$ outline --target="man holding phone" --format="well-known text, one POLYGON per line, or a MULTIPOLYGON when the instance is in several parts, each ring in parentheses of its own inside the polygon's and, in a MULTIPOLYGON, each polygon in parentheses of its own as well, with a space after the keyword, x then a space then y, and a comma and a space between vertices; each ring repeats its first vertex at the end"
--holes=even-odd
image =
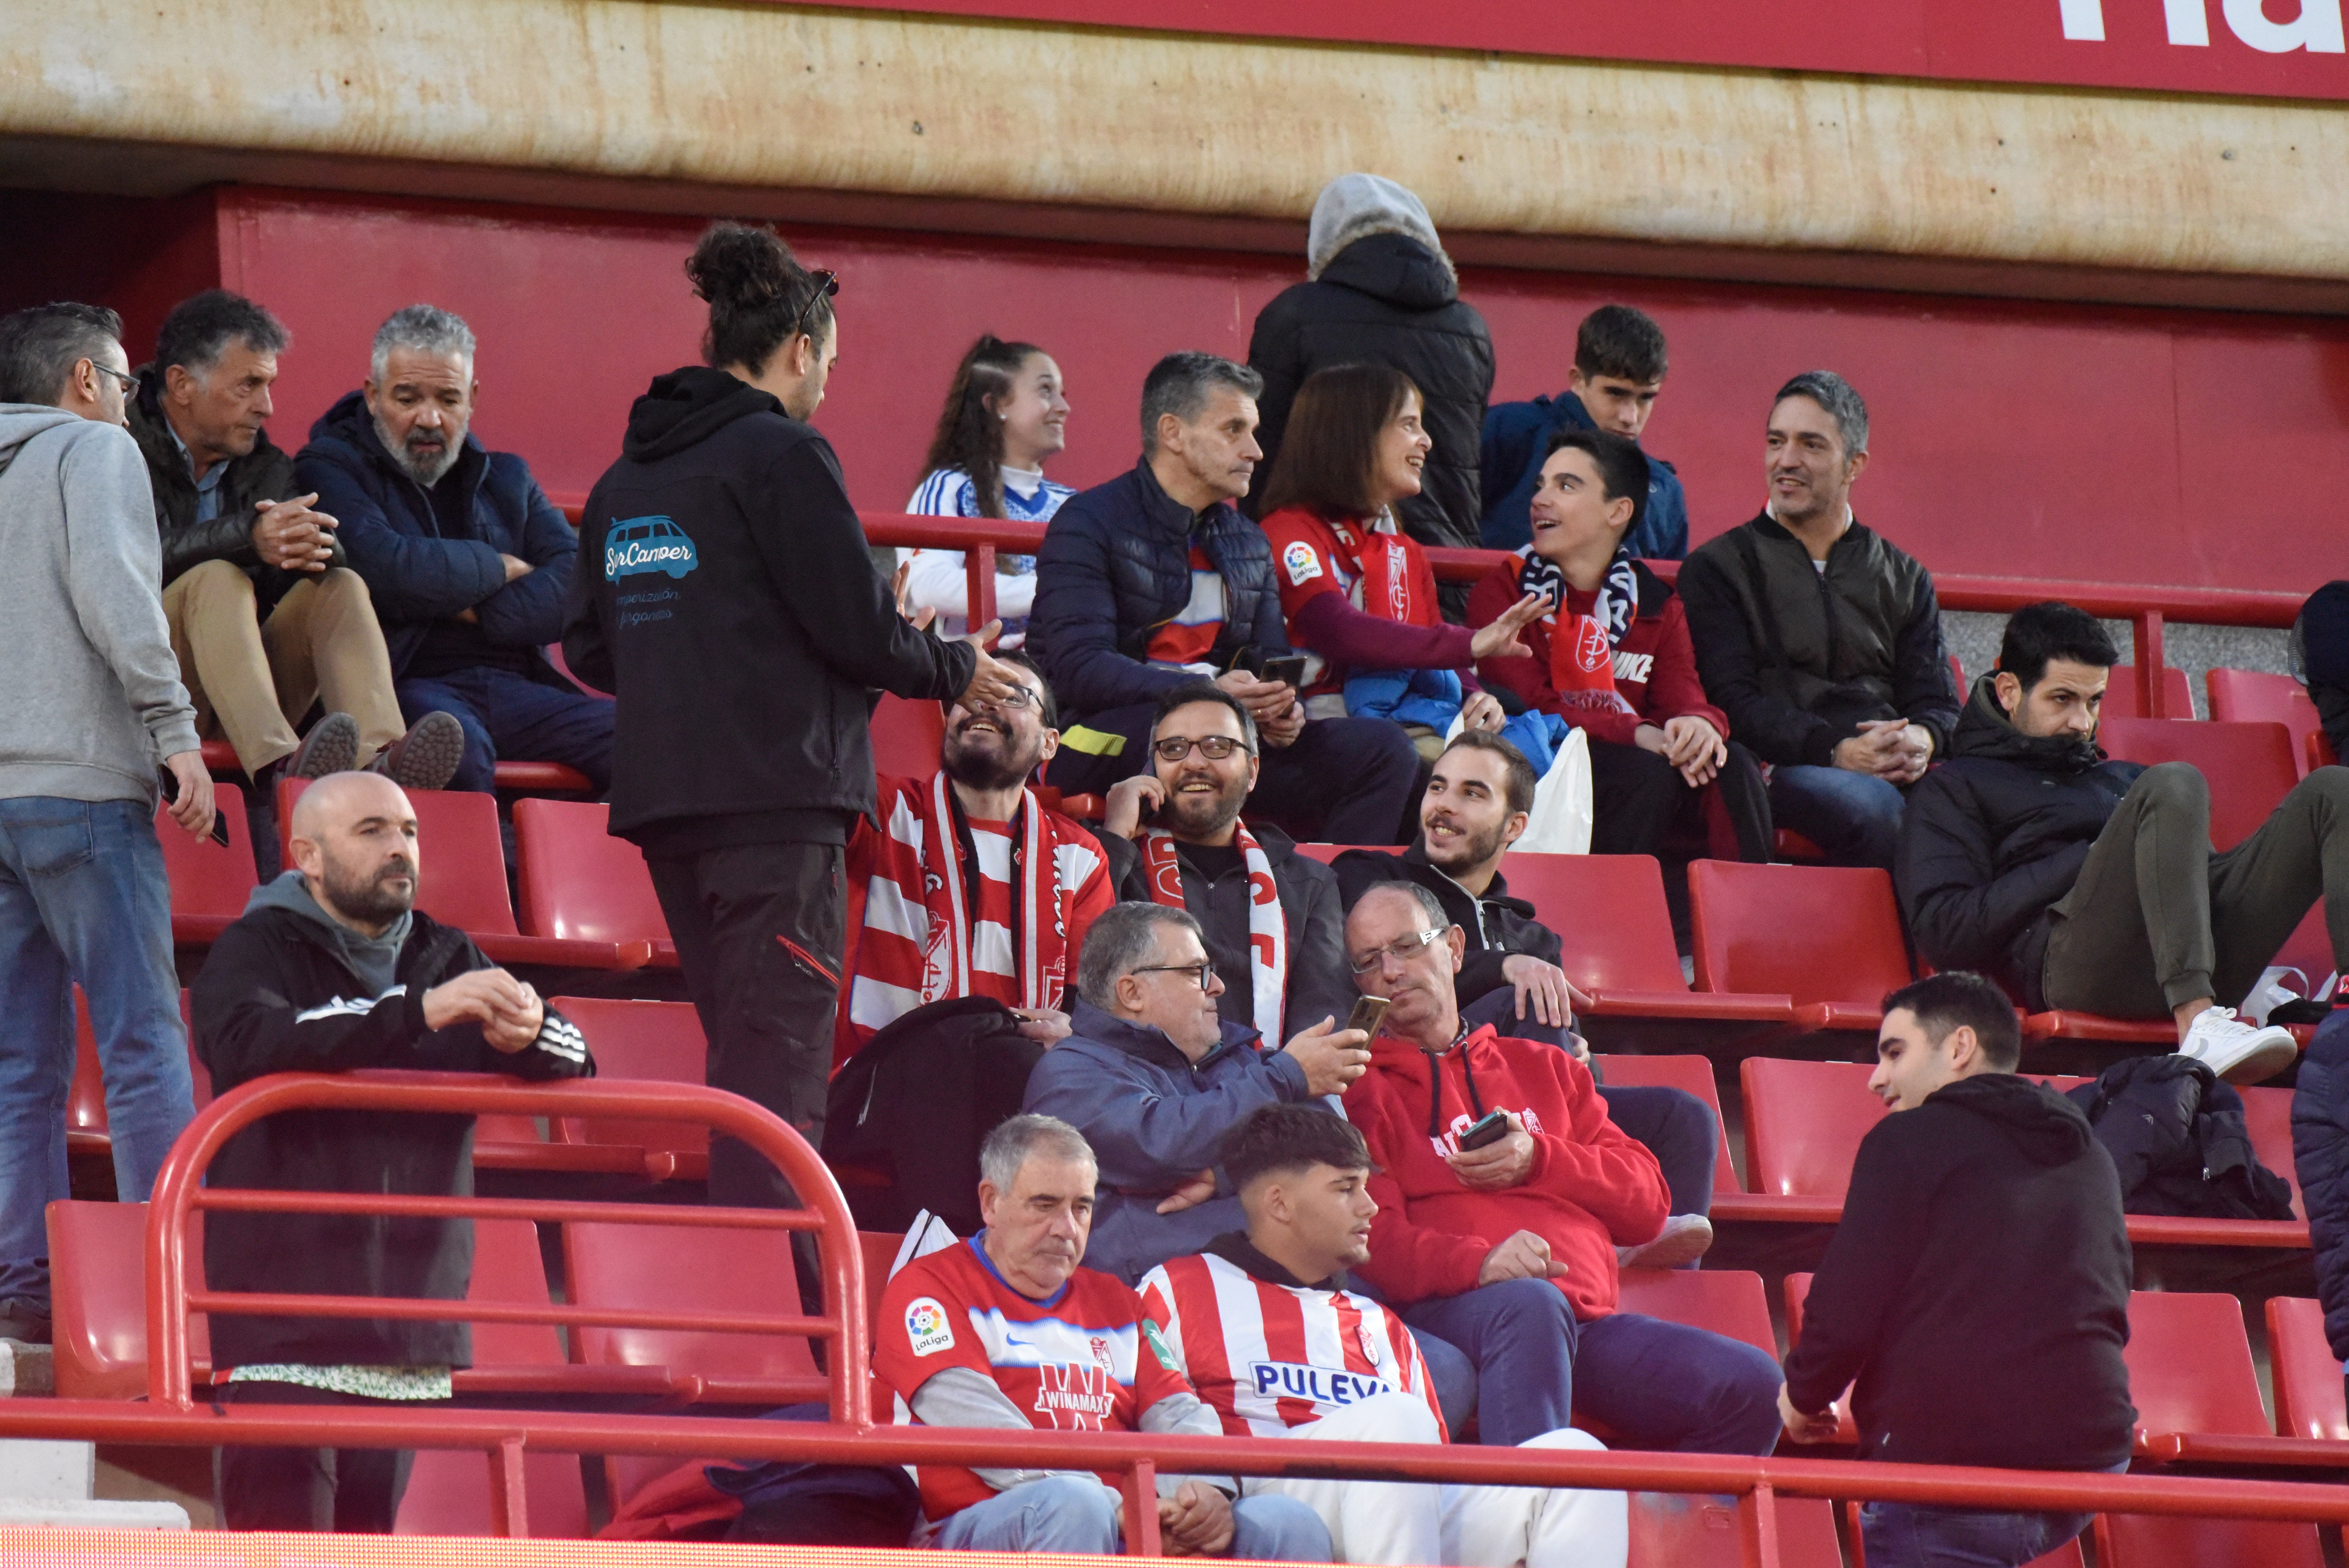
POLYGON ((1367 1072, 1348 1096, 1347 1117, 1362 1132, 1374 1163, 1369 1191, 1379 1205, 1362 1276, 1402 1309, 1406 1323, 1458 1346, 1477 1367, 1479 1433, 1485 1443, 1516 1443, 1567 1425, 1576 1404, 1634 1445, 1681 1451, 1768 1454, 1778 1434, 1776 1362, 1761 1348, 1692 1327, 1620 1312, 1617 1246, 1648 1243, 1665 1226, 1670 1195, 1654 1155, 1611 1122, 1588 1069, 1567 1051, 1461 1023, 1454 987, 1465 942, 1432 891, 1398 881, 1365 890, 1347 918, 1344 950, 1364 992, 1390 1001, 1367 1072))

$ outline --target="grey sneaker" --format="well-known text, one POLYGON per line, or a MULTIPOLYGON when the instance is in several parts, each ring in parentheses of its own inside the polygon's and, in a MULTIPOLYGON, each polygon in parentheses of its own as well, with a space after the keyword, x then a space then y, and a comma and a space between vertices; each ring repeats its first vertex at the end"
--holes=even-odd
POLYGON ((2258 1026, 2239 1020, 2234 1009, 2213 1006, 2196 1016, 2178 1054, 2200 1061, 2222 1080, 2234 1085, 2254 1084, 2279 1074, 2294 1062, 2299 1048, 2289 1030, 2278 1026, 2258 1026))
POLYGON ((1682 1214, 1669 1216, 1661 1232, 1648 1243, 1618 1249, 1619 1268, 1673 1269, 1698 1260, 1708 1251, 1715 1236, 1708 1218, 1700 1214, 1682 1214))
POLYGON ((466 737, 460 724, 450 713, 436 710, 424 715, 403 736, 386 746, 368 765, 367 770, 387 776, 404 789, 440 790, 449 782, 462 758, 466 737))
POLYGON ((276 777, 313 779, 332 773, 352 769, 357 760, 359 731, 356 719, 346 712, 327 713, 309 732, 295 753, 280 763, 276 777))

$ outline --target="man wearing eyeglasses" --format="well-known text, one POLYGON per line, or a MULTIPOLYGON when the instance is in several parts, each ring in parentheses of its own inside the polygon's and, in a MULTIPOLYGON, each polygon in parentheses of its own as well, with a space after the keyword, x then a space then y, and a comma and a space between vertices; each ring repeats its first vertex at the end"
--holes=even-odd
POLYGON ((1115 904, 1093 923, 1081 953, 1069 1037, 1043 1055, 1029 1079, 1023 1109, 1075 1125, 1095 1150, 1100 1188, 1086 1261, 1130 1284, 1168 1259, 1200 1252, 1214 1236, 1245 1225, 1236 1192, 1214 1171, 1219 1141, 1237 1120, 1263 1105, 1312 1101, 1346 1093, 1369 1063, 1363 1035, 1323 1016, 1277 1049, 1257 1031, 1218 1014, 1227 983, 1193 914, 1181 908, 1147 901, 1115 904))
POLYGON ((1636 1446, 1682 1451, 1768 1454, 1779 1432, 1776 1361, 1760 1347, 1689 1326, 1620 1312, 1617 1249, 1655 1238, 1668 1218, 1668 1190, 1654 1156, 1611 1122, 1587 1068, 1557 1047, 1462 1025, 1454 987, 1465 944, 1434 893, 1411 882, 1374 884, 1356 902, 1345 925, 1345 948, 1364 993, 1390 1000, 1367 1072, 1348 1096, 1347 1117, 1362 1131, 1374 1162, 1370 1189, 1379 1206, 1362 1276, 1402 1308, 1407 1324, 1457 1346, 1477 1367, 1479 1430, 1485 1443, 1516 1443, 1567 1425, 1576 1406, 1636 1446))

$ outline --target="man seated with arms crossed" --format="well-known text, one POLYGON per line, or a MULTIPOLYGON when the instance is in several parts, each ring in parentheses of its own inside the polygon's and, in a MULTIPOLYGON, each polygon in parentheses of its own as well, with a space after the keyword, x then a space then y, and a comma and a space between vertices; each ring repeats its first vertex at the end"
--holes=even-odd
POLYGON ((1048 780, 1064 792, 1099 792, 1147 766, 1140 748, 1169 689, 1205 676, 1245 704, 1264 738, 1264 811, 1337 842, 1392 843, 1417 781, 1420 759, 1400 727, 1380 718, 1307 718, 1293 681, 1262 676, 1267 662, 1290 658, 1270 546, 1263 531, 1231 503, 1247 493, 1261 450, 1254 438, 1262 379, 1253 369, 1203 352, 1164 357, 1146 377, 1142 401, 1143 457, 1133 472, 1070 499, 1054 516, 1037 559, 1037 588, 1026 647, 1039 659, 1074 717, 1048 780))
POLYGON ((1371 887, 1348 915, 1346 944, 1364 993, 1391 999, 1365 1075, 1349 1094, 1348 1119, 1362 1130, 1375 1164, 1370 1190, 1380 1204, 1364 1278, 1402 1306, 1408 1324, 1454 1344, 1478 1367, 1479 1423, 1486 1440, 1514 1442, 1566 1426, 1576 1405, 1632 1445, 1689 1451, 1768 1454, 1776 1440, 1775 1363, 1756 1347, 1702 1330, 1619 1311, 1618 1247, 1651 1241, 1668 1218, 1668 1191, 1653 1155, 1612 1123, 1586 1068, 1567 1051, 1462 1024, 1454 991, 1465 942, 1433 893, 1409 882, 1371 887), (1526 1357, 1555 1349, 1564 1375, 1535 1380, 1525 1374, 1526 1357))
POLYGON ((1329 1015, 1344 1016, 1355 995, 1343 963, 1339 885, 1329 868, 1299 853, 1282 830, 1241 816, 1261 782, 1259 731, 1244 704, 1210 683, 1193 682, 1169 691, 1160 701, 1150 730, 1152 770, 1123 781, 1110 793, 1102 831, 1122 899, 1186 908, 1200 919, 1209 954, 1226 981, 1219 1006, 1225 1019, 1253 1027, 1267 1039, 1287 1038, 1329 1015))
MULTIPOLYGON (((1238 1189, 1247 1228, 1216 1236, 1203 1254, 1170 1260, 1142 1282, 1145 1336, 1167 1350, 1231 1435, 1381 1442, 1443 1443, 1447 1432, 1417 1345, 1403 1323, 1354 1286, 1346 1271, 1366 1263, 1377 1203, 1370 1194, 1371 1160, 1361 1133, 1349 1122, 1299 1105, 1255 1110, 1225 1138, 1221 1164, 1238 1189)), ((1328 1527, 1337 1562, 1378 1564, 1449 1564, 1470 1568, 1615 1568, 1628 1558, 1628 1502, 1622 1492, 1318 1479, 1245 1479, 1245 1495, 1290 1498, 1309 1505, 1328 1527)), ((1605 1446, 1582 1431, 1561 1429, 1533 1436, 1522 1446, 1596 1450, 1605 1446)))
MULTIPOLYGON (((1857 1377, 1853 1404, 1862 1458, 1906 1463, 2120 1472, 2127 1468, 2137 1420, 2124 1358, 2132 1266, 2116 1171, 2081 1111, 2061 1094, 2016 1076, 2022 1042, 2008 998, 1982 975, 1950 970, 1889 995, 1870 1088, 1894 1110, 1861 1143, 1839 1224, 1810 1286, 1800 1339, 1787 1358, 1779 1403, 1786 1432, 1797 1443, 1830 1440, 1838 1426, 1831 1403, 1857 1377)), ((1935 1568, 1957 1563, 2015 1568, 2064 1546, 2089 1523, 2088 1514, 2008 1512, 1878 1501, 1864 1504, 1860 1526, 1869 1568, 1935 1568)))
MULTIPOLYGON (((1590 1068, 1588 1047, 1571 1030, 1576 993, 1559 965, 1564 945, 1557 933, 1540 923, 1532 903, 1510 895, 1501 867, 1508 850, 1526 830, 1537 781, 1531 765, 1509 741, 1488 732, 1463 731, 1438 758, 1421 805, 1421 838, 1401 854, 1361 849, 1339 855, 1332 867, 1350 909, 1371 886, 1409 881, 1435 895, 1463 944, 1464 957, 1454 985, 1463 1022, 1472 1029, 1489 1023, 1516 1037, 1562 1045, 1590 1068)), ((1618 1250, 1619 1267, 1673 1267, 1691 1263, 1710 1248, 1713 1233, 1708 1216, 1721 1130, 1713 1109, 1692 1094, 1666 1087, 1599 1085, 1609 1119, 1655 1154, 1671 1192, 1671 1216, 1655 1241, 1618 1250)))
POLYGON ((1916 788, 1900 841, 1896 883, 1921 954, 1939 969, 1974 966, 1995 976, 2030 1010, 2074 1009, 2124 1018, 2174 1019, 2181 1053, 2233 1083, 2254 1083, 2291 1066, 2298 1050, 2288 1030, 2240 1022, 2230 1005, 2241 1001, 2320 896, 2326 901, 2336 968, 2349 966, 2349 770, 2323 767, 2301 781, 2257 831, 2223 853, 2210 847, 2209 784, 2191 764, 2105 761, 2095 742, 2101 702, 2116 650, 2099 623, 2077 608, 2052 601, 2023 607, 2009 618, 1995 674, 1976 683, 1944 765, 1916 788))
MULTIPOLYGON (((1220 1434, 1220 1425, 1156 1341, 1143 1333, 1141 1301, 1127 1284, 1083 1267, 1097 1177, 1091 1150, 1076 1130, 1049 1116, 1021 1115, 1000 1124, 982 1148, 979 1200, 986 1228, 965 1243, 911 1261, 889 1282, 875 1325, 874 1373, 894 1392, 899 1424, 999 1429, 1220 1434)), ((1109 1554, 1122 1550, 1122 1500, 1114 1478, 1103 1473, 923 1465, 917 1471, 929 1543, 944 1550, 1109 1554)), ((1330 1535, 1307 1505, 1278 1495, 1237 1499, 1234 1480, 1160 1476, 1158 1511, 1165 1554, 1327 1563, 1330 1535)))
POLYGON ((1100 841, 1072 819, 1043 807, 1027 782, 1059 747, 1058 715, 1050 687, 1026 655, 1010 653, 1000 657, 1018 695, 1003 701, 957 700, 947 707, 940 772, 926 781, 882 777, 876 816, 858 819, 845 861, 849 882, 865 886, 864 921, 849 956, 850 979, 840 1013, 839 1055, 852 1054, 884 1026, 922 1005, 953 997, 991 995, 1022 1016, 1022 1033, 1050 1045, 1070 1031, 1064 1003, 1073 963, 1092 921, 1113 902, 1112 878, 1100 841))
MULTIPOLYGON (((267 1074, 380 1068, 502 1074, 536 1080, 591 1076, 595 1068, 577 1027, 546 1007, 530 985, 491 965, 466 935, 412 909, 420 861, 415 814, 402 790, 379 774, 341 772, 312 783, 291 813, 291 870, 254 892, 246 913, 217 940, 191 991, 196 1046, 220 1093, 267 1074)), ((208 1219, 203 1249, 208 1280, 223 1291, 464 1299, 474 1241, 470 1219, 222 1212, 208 1219)), ((214 1364, 229 1373, 216 1398, 266 1404, 404 1404, 450 1398, 451 1369, 471 1365, 470 1328, 465 1323, 233 1315, 218 1316, 211 1336, 214 1364)), ((231 1138, 211 1168, 219 1186, 447 1197, 472 1193, 472 1118, 369 1111, 312 1110, 266 1119, 231 1138)), ((388 1450, 227 1446, 221 1450, 217 1475, 222 1523, 232 1529, 390 1532, 412 1456, 388 1450)))

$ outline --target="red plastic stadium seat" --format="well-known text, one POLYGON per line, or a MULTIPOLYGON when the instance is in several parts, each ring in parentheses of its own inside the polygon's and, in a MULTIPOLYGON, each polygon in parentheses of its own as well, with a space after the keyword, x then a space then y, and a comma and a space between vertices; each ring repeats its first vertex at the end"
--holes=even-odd
POLYGON ((1594 1016, 1639 1016, 1694 1021, 1791 1023, 1794 1008, 1783 987, 1731 985, 1690 990, 1676 951, 1659 864, 1651 856, 1524 854, 1510 855, 1503 867, 1511 894, 1532 902, 1543 923, 1559 934, 1563 946, 1561 965, 1573 984, 1591 997, 1594 1016))
POLYGON ((1619 1310, 1704 1329, 1753 1345, 1775 1357, 1779 1352, 1760 1274, 1747 1271, 1630 1269, 1622 1271, 1619 1310))
MULTIPOLYGON (((563 1241, 572 1301, 581 1305, 675 1314, 697 1313, 765 1317, 799 1315, 800 1297, 786 1232, 719 1227, 571 1222, 564 1225, 563 1241)), ((675 1391, 689 1400, 776 1406, 828 1398, 828 1387, 816 1370, 806 1339, 798 1336, 737 1333, 713 1329, 657 1329, 583 1326, 574 1331, 574 1357, 589 1366, 660 1367, 675 1391)))
MULTIPOLYGON (((635 1079, 700 1085, 706 1081, 707 1047, 695 1008, 686 1003, 563 997, 552 1004, 579 1027, 595 1061, 599 1080, 635 1079)), ((556 1135, 563 1143, 630 1150, 647 1179, 706 1180, 709 1161, 707 1128, 688 1123, 565 1118, 557 1125, 556 1135)))
POLYGON ((1640 1055, 1594 1054, 1593 1061, 1608 1087, 1661 1087, 1677 1088, 1697 1097, 1713 1112, 1721 1131, 1716 1157, 1715 1191, 1733 1192, 1740 1191, 1711 1059, 1699 1055, 1640 1055))
POLYGON ((233 783, 215 784, 216 810, 226 822, 230 842, 225 849, 208 837, 195 840, 168 819, 166 810, 159 808, 155 825, 169 883, 172 929, 175 944, 207 945, 241 915, 258 879, 243 791, 233 783))
POLYGON ((2230 849, 2258 829, 2300 779, 2291 738, 2283 726, 2273 722, 2230 723, 2106 718, 2099 726, 2098 742, 2112 758, 2150 764, 2175 761, 2189 763, 2200 771, 2209 786, 2211 841, 2217 850, 2230 849))
POLYGON ((925 779, 938 771, 944 736, 944 712, 937 702, 926 700, 909 700, 885 694, 872 716, 870 729, 875 772, 925 779))
POLYGON ((2306 737, 2304 743, 2303 773, 2315 768, 2339 765, 2339 758, 2331 739, 2320 731, 2306 737))
POLYGON ((1890 876, 1880 869, 1767 865, 1696 859, 1688 868, 1696 987, 1702 992, 1785 993, 1793 998, 1795 1021, 1804 1028, 1876 1028, 1881 1019, 1881 997, 1913 979, 1890 876))
MULTIPOLYGON (((547 762, 502 760, 494 765, 494 787, 500 791, 520 793, 588 794, 594 789, 587 777, 564 765, 547 762)), ((209 740, 202 742, 202 754, 206 769, 217 775, 241 776, 243 771, 232 745, 224 740, 209 740)), ((557 657, 559 665, 559 649, 549 649, 557 657)))
POLYGON ((2267 1300, 2266 1315, 2278 1435, 2282 1437, 2323 1440, 2349 1440, 2349 1405, 2344 1404, 2344 1364, 2333 1357, 2323 1327, 2322 1304, 2312 1298, 2275 1296, 2267 1300))
MULTIPOLYGON (((417 1450, 394 1525, 394 1534, 447 1537, 484 1537, 494 1533, 490 1473, 492 1457, 481 1452, 451 1449, 417 1450)), ((523 1457, 527 1528, 533 1538, 581 1539, 589 1533, 585 1491, 577 1455, 526 1449, 523 1457)))
MULTIPOLYGON (((143 1256, 147 1204, 63 1200, 49 1205, 47 1219, 51 1264, 54 1365, 57 1393, 60 1398, 130 1400, 148 1394, 147 1335, 143 1256)), ((190 1320, 190 1343, 197 1387, 210 1380, 208 1316, 198 1313, 190 1320)), ((197 1213, 189 1233, 187 1277, 191 1289, 202 1284, 202 1212, 197 1213)))
POLYGON ((520 925, 528 935, 622 944, 649 944, 655 966, 676 967, 678 955, 640 850, 607 833, 608 808, 605 803, 526 799, 515 802, 512 812, 517 845, 520 925))
POLYGON ((1872 1069, 1865 1065, 1799 1061, 1755 1057, 1741 1063, 1750 1185, 1757 1192, 1831 1199, 1839 1204, 1848 1187, 1852 1167, 1860 1141, 1889 1111, 1866 1087, 1872 1069))
MULTIPOLYGON (((1800 1342, 1806 1312, 1807 1295, 1814 1277, 1811 1273, 1789 1273, 1783 1281, 1783 1287, 1788 1343, 1790 1348, 1800 1342)), ((1836 1398, 1832 1407, 1837 1418, 1838 1429, 1834 1440, 1838 1443, 1856 1445, 1859 1439, 1850 1407, 1850 1389, 1847 1386, 1836 1398)))
MULTIPOLYGON (((1320 842, 1299 841, 1295 845, 1298 853, 1326 865, 1331 864, 1337 857, 1359 846, 1320 842)), ((1391 853, 1394 846, 1370 846, 1391 853)))
MULTIPOLYGON (((2101 711, 2110 717, 2135 717, 2139 714, 2137 672, 2136 665, 2125 663, 2111 667, 2101 711)), ((2162 674, 2165 717, 2174 719, 2191 720, 2193 714, 2190 685, 2184 670, 2165 665, 2162 674)))
POLYGON ((2307 738, 2322 733, 2320 716, 2305 686, 2289 675, 2211 667, 2205 674, 2210 719, 2224 722, 2277 722, 2284 725, 2291 736, 2293 757, 2304 776, 2307 738))
MULTIPOLYGON (((638 969, 650 960, 650 943, 621 944, 522 935, 518 931, 507 889, 495 799, 479 791, 408 791, 419 825, 419 872, 415 905, 440 922, 463 929, 492 963, 615 970, 638 969)), ((309 780, 286 779, 277 785, 281 845, 285 863, 293 864, 290 828, 294 807, 309 780)))
POLYGON ((2292 1189, 2292 1207, 2295 1217, 2306 1218, 2296 1174, 2290 1119, 2292 1089, 2279 1088, 2250 1088, 2239 1089, 2245 1105, 2247 1127, 2253 1150, 2261 1163, 2284 1179, 2292 1189))

